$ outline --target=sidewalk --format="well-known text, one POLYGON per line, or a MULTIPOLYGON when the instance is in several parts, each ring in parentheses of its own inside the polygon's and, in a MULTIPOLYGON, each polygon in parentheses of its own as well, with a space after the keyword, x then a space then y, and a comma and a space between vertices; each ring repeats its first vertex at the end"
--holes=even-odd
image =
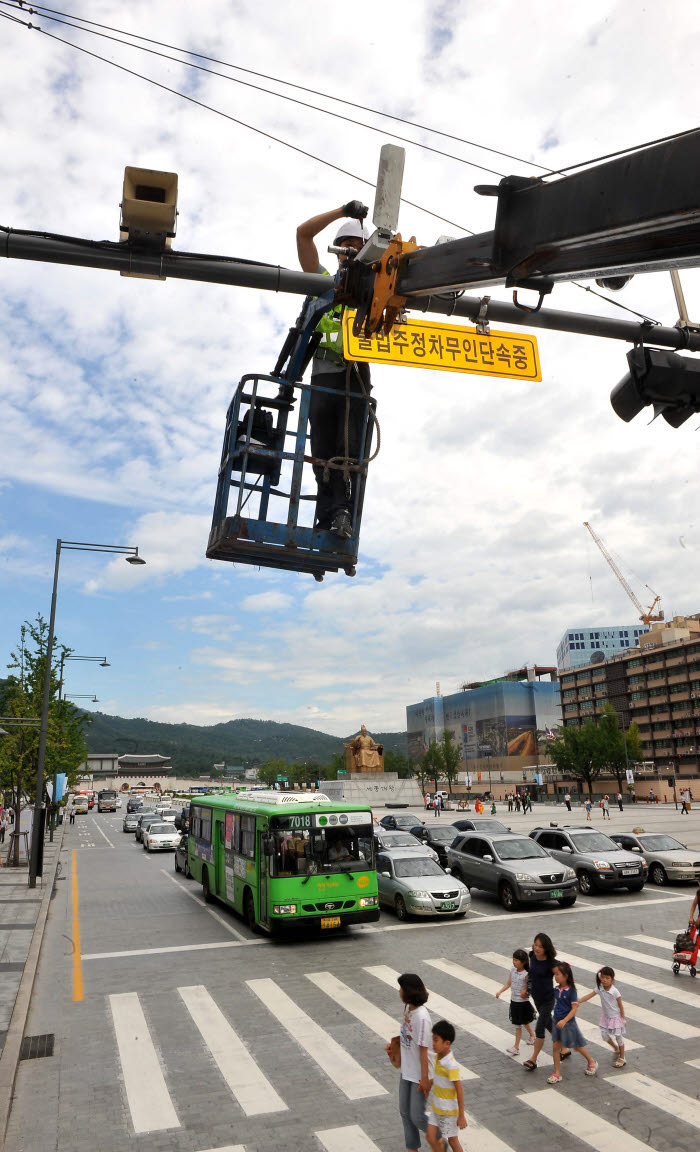
POLYGON ((46 836, 44 848, 43 877, 38 877, 36 889, 28 889, 28 869, 26 865, 16 868, 4 865, 0 869, 0 1147, 3 1140, 14 1082, 47 914, 56 876, 64 826, 59 825, 52 844, 46 836))

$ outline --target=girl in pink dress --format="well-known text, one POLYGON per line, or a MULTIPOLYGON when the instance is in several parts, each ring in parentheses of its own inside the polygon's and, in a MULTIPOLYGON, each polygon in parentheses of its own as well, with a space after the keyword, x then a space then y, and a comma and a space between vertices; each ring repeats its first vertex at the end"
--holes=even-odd
POLYGON ((614 984, 615 972, 610 966, 603 966, 596 975, 597 992, 592 992, 580 998, 581 1003, 590 1000, 598 994, 601 1000, 602 1013, 599 1024, 602 1038, 613 1048, 613 1066, 620 1069, 626 1065, 624 1045, 624 1039, 626 1031, 626 1022, 623 1002, 618 989, 614 984))

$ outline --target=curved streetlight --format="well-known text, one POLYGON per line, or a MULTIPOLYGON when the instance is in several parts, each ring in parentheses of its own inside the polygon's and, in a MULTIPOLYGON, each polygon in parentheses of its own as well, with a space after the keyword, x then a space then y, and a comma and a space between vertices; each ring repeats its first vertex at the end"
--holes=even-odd
POLYGON ((65 662, 70 660, 77 661, 98 662, 99 666, 103 668, 112 666, 105 656, 101 657, 75 656, 66 654, 66 649, 63 649, 60 663, 59 686, 58 699, 61 700, 63 692, 64 674, 64 666, 65 662))
POLYGON ((32 835, 28 884, 29 888, 35 888, 37 875, 40 871, 41 858, 40 813, 43 809, 43 801, 46 747, 48 727, 53 645, 60 557, 63 549, 104 553, 114 555, 124 555, 127 563, 141 565, 146 563, 139 555, 138 547, 56 540, 56 555, 47 646, 36 779, 35 801, 33 811, 32 835))

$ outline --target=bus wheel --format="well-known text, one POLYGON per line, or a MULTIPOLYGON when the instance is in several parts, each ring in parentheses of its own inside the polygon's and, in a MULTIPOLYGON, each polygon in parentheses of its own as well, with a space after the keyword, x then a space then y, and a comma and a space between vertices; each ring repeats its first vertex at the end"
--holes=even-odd
POLYGON ((212 897, 210 887, 208 870, 205 866, 202 870, 202 878, 203 898, 208 903, 212 902, 212 897))
POLYGON ((251 892, 248 890, 245 897, 244 904, 244 915, 245 921, 251 932, 257 932, 257 924, 253 897, 251 892))

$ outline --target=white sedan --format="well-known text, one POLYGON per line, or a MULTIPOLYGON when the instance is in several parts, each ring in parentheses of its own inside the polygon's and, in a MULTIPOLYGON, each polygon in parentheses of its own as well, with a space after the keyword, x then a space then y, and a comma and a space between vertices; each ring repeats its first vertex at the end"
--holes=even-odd
POLYGON ((180 834, 175 828, 173 823, 167 822, 151 823, 143 838, 144 849, 149 852, 156 850, 175 850, 180 840, 180 834))

